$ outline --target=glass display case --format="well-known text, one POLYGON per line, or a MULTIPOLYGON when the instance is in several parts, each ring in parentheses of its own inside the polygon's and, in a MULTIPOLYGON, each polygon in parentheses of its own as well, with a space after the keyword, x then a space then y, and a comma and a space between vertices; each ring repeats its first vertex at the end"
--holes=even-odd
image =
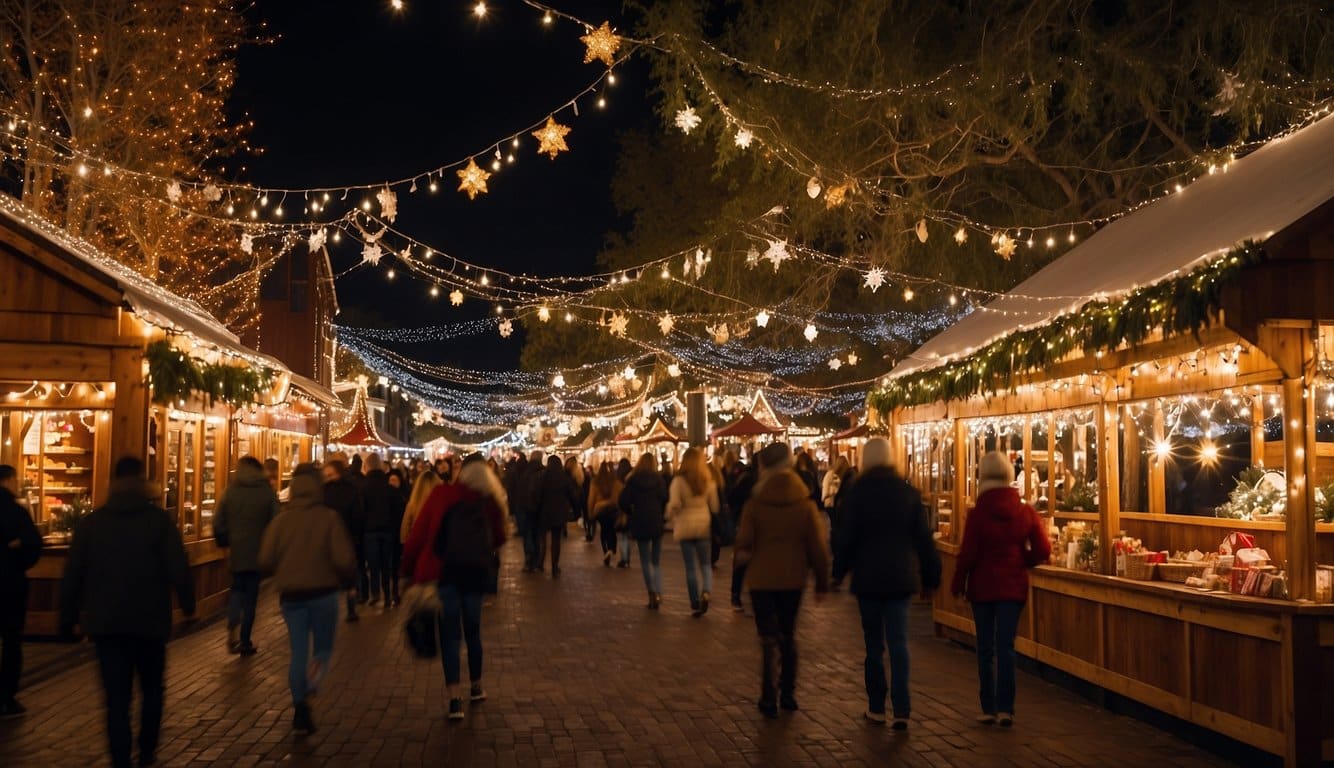
POLYGON ((108 419, 108 411, 80 410, 59 411, 49 410, 7 410, 0 413, 0 430, 4 436, 4 461, 20 469, 19 500, 27 505, 35 521, 44 534, 67 534, 79 516, 90 511, 95 493, 101 489, 96 487, 99 426, 108 419))

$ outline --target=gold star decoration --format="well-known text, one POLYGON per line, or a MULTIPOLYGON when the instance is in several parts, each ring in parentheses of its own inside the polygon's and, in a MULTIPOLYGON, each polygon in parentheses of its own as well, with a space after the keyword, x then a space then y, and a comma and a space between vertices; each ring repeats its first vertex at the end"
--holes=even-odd
POLYGON ((491 174, 477 165, 474 160, 470 159, 469 164, 463 169, 456 172, 461 181, 457 190, 466 192, 470 200, 474 200, 478 193, 487 193, 487 180, 491 174))
POLYGON ((570 150, 564 138, 570 132, 570 128, 555 122, 554 117, 549 117, 547 123, 540 129, 531 134, 539 140, 538 154, 547 154, 553 161, 558 153, 570 150))
POLYGON ((600 27, 590 28, 588 33, 580 38, 587 48, 583 62, 590 63, 596 60, 602 60, 609 68, 615 64, 615 55, 621 44, 621 40, 610 27, 609 22, 604 21, 600 27))

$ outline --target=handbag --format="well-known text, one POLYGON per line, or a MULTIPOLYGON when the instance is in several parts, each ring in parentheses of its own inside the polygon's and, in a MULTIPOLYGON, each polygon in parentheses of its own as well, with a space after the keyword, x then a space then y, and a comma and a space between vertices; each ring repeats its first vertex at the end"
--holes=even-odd
POLYGON ((437 589, 425 584, 412 584, 403 590, 403 599, 409 609, 404 628, 406 643, 416 658, 425 659, 435 658, 438 652, 438 625, 441 608, 437 589))

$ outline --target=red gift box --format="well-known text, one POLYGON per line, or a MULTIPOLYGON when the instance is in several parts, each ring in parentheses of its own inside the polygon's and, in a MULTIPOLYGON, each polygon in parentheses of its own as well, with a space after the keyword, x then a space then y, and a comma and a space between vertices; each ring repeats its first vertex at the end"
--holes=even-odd
POLYGON ((1230 572, 1230 591, 1235 594, 1241 594, 1247 579, 1252 569, 1244 566, 1234 566, 1230 572))
POLYGON ((1219 546, 1218 551, 1220 555, 1233 555, 1240 549, 1252 548, 1255 547, 1255 541, 1253 536, 1247 533, 1235 531, 1228 535, 1219 546))

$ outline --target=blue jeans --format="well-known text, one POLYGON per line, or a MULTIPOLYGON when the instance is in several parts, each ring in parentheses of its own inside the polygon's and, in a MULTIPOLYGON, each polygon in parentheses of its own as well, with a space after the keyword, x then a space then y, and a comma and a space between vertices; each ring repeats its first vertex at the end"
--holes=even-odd
POLYGON ((388 602, 393 596, 393 564, 395 548, 397 544, 397 535, 390 531, 372 531, 365 535, 366 557, 370 575, 369 584, 369 595, 372 600, 383 598, 388 602))
POLYGON ((1023 602, 976 602, 972 604, 977 636, 976 650, 978 659, 981 709, 986 714, 1008 713, 1013 715, 1016 693, 1016 660, 1014 644, 1019 618, 1024 606, 1023 602))
POLYGON ((289 684, 294 705, 303 702, 310 693, 307 675, 307 668, 311 645, 313 640, 315 661, 320 663, 322 670, 328 669, 332 653, 336 625, 339 612, 338 592, 303 600, 282 601, 279 606, 288 629, 291 653, 289 668, 289 684))
POLYGON ((711 540, 707 538, 683 540, 679 542, 683 557, 686 574, 687 587, 692 607, 696 606, 700 599, 700 589, 698 572, 702 574, 702 592, 712 592, 711 549, 711 540))
POLYGON ((628 532, 618 532, 620 562, 628 564, 631 559, 631 539, 628 532))
POLYGON ((240 625, 240 641, 242 645, 250 645, 261 579, 259 571, 240 571, 234 573, 228 601, 228 627, 240 625))
POLYGON ((908 616, 911 597, 885 599, 859 598, 858 603, 861 618, 866 654, 864 665, 865 681, 869 711, 884 714, 886 695, 888 691, 895 717, 908 717, 911 711, 909 684, 908 616), (891 684, 887 687, 884 660, 886 644, 888 648, 891 684))
POLYGON ((663 591, 663 578, 660 563, 662 537, 658 536, 652 539, 636 541, 641 561, 641 567, 645 584, 648 592, 660 595, 663 591))
POLYGON ((538 568, 540 554, 539 527, 533 515, 528 513, 520 513, 515 516, 519 534, 522 538, 525 558, 525 568, 538 568))
POLYGON ((439 620, 439 627, 441 642, 441 656, 447 685, 456 685, 460 680, 460 640, 466 642, 470 680, 473 684, 481 681, 483 653, 481 638, 481 617, 483 594, 476 592, 461 592, 457 586, 442 584, 439 588, 442 609, 439 620))

